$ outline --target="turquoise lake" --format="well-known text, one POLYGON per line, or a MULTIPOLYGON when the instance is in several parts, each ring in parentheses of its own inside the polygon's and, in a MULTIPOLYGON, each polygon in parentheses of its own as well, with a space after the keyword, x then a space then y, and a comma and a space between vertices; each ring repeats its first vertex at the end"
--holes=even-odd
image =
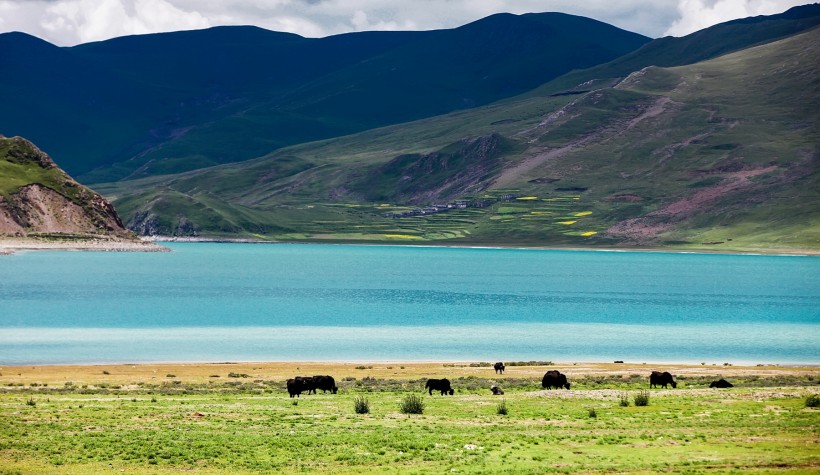
POLYGON ((820 363, 820 257, 532 250, 294 244, 171 243, 172 253, 26 252, 0 258, 0 365, 92 363, 269 361, 513 361, 517 360, 745 363, 820 363))

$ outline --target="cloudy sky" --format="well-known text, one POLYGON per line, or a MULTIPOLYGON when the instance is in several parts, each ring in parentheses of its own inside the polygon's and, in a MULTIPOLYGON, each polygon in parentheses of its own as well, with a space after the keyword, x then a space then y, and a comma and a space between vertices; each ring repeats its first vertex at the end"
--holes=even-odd
POLYGON ((23 31, 62 46, 72 45, 126 35, 203 28, 220 25, 255 25, 272 30, 292 32, 308 37, 321 37, 347 32, 369 30, 424 30, 456 27, 498 12, 518 13, 556 11, 590 17, 652 37, 670 35, 681 36, 717 23, 737 18, 782 12, 793 6, 810 3, 810 0, 0 0, 0 32, 23 31))

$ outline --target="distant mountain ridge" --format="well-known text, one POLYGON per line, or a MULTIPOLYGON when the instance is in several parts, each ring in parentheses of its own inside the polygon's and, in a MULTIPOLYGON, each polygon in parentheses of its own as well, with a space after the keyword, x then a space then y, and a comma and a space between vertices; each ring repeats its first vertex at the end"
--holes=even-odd
POLYGON ((337 136, 478 106, 521 93, 571 70, 609 61, 643 45, 650 39, 594 20, 557 13, 518 15, 498 14, 455 29, 407 32, 363 32, 313 39, 251 27, 220 27, 204 30, 134 36, 63 48, 20 34, 0 34, 0 88, 10 93, 0 104, 0 132, 27 136, 60 158, 66 169, 88 183, 175 172, 257 157, 284 146, 337 136))
MULTIPOLYGON (((178 51, 168 51, 165 61, 137 44, 162 40, 162 34, 84 45, 82 54, 65 56, 65 50, 32 38, 16 38, 57 69, 79 58, 90 61, 66 82, 68 88, 89 78, 102 82, 95 94, 52 95, 49 100, 83 101, 96 118, 126 110, 133 114, 128 128, 116 120, 95 122, 94 127, 111 132, 91 136, 79 129, 90 125, 47 110, 51 119, 65 120, 66 128, 52 130, 97 153, 120 146, 125 135, 149 128, 154 144, 131 145, 124 154, 134 157, 84 174, 85 179, 112 179, 93 186, 116 204, 129 228, 141 234, 297 241, 436 243, 440 244, 670 248, 690 250, 796 251, 820 249, 820 168, 820 4, 795 7, 784 14, 726 22, 683 37, 657 39, 608 62, 570 71, 537 87, 503 78, 533 79, 520 71, 536 71, 541 63, 517 57, 494 59, 512 44, 533 45, 550 35, 567 36, 560 28, 543 28, 555 15, 497 16, 419 39, 416 32, 343 36, 332 41, 365 42, 375 51, 365 59, 320 73, 315 80, 300 82, 307 68, 280 73, 273 61, 268 69, 234 76, 217 65, 256 66, 237 56, 209 64, 193 57, 190 65, 174 61, 202 35, 257 38, 272 33, 253 28, 178 33, 178 51), (431 112, 453 98, 471 97, 476 105, 494 95, 502 99, 469 108, 457 101, 444 107, 449 113, 376 128, 361 121, 379 111, 412 114, 421 109, 431 112), (466 55, 467 61, 446 66, 435 45, 448 44, 453 52, 482 40, 493 43, 493 31, 506 40, 482 57, 466 55), (178 69, 154 96, 124 96, 122 103, 99 101, 100 97, 123 95, 119 87, 140 89, 172 68, 178 69), (167 100, 189 94, 197 99, 173 103, 179 117, 158 125, 153 115, 167 100), (320 130, 331 138, 310 142, 305 134, 320 130), (242 154, 259 158, 207 167, 217 159, 229 163, 242 154), (333 138, 343 127, 361 127, 363 131, 333 138), (155 69, 145 76, 123 72, 150 66, 155 69), (504 87, 519 87, 527 92, 512 97, 504 87), (100 56, 118 67, 96 68, 100 56), (272 128, 285 133, 285 139, 264 132, 272 128), (258 84, 279 84, 281 89, 260 89, 258 84), (415 95, 389 94, 412 87, 415 95), (498 71, 475 78, 493 64, 498 71), (372 38, 393 40, 388 47, 372 38), (285 91, 290 80, 301 87, 285 91), (456 35, 442 44, 440 35, 456 35)), ((47 100, 31 100, 22 81, 9 97, 30 109, 20 120, 32 119, 47 100)), ((280 46, 295 43, 310 49, 317 43, 286 34, 272 34, 269 55, 285 54, 280 46)), ((362 50, 337 44, 334 59, 362 50)), ((9 55, 3 59, 31 64, 31 58, 9 55)), ((50 84, 51 77, 34 75, 30 82, 50 84)))
POLYGON ((593 85, 600 85, 613 80, 617 81, 633 72, 648 66, 671 67, 695 63, 786 37, 815 27, 820 24, 820 2, 791 8, 781 14, 743 18, 722 23, 692 33, 682 37, 665 37, 654 40, 612 61, 598 65, 588 69, 571 72, 556 79, 533 91, 533 94, 553 93, 572 88, 588 89, 593 85))

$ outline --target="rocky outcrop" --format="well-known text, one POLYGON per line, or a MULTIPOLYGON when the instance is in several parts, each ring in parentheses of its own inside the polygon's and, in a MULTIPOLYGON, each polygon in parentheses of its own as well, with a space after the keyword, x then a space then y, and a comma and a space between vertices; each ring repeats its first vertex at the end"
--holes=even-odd
POLYGON ((8 138, 0 136, 0 219, 0 235, 23 237, 41 235, 51 235, 81 238, 135 240, 135 235, 126 229, 111 203, 98 194, 75 181, 58 167, 51 158, 30 142, 20 137, 8 138))

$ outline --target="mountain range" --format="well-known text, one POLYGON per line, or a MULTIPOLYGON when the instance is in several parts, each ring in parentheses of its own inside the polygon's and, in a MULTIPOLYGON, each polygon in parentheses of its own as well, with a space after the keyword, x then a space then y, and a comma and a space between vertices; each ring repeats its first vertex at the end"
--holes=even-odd
POLYGON ((176 172, 257 157, 278 148, 413 120, 477 106, 522 93, 571 70, 595 65, 618 57, 650 41, 645 37, 590 19, 557 13, 519 15, 499 14, 450 30, 354 33, 314 39, 252 27, 219 27, 203 30, 125 37, 63 49, 22 33, 0 34, 0 88, 10 93, 0 104, 0 128, 6 135, 23 135, 61 158, 67 171, 87 183, 176 172))
POLYGON ((648 39, 591 20, 559 14, 497 15, 450 31, 346 34, 319 40, 241 27, 123 38, 63 49, 22 34, 0 35, 0 46, 14 44, 0 59, 0 82, 15 98, 0 105, 1 128, 61 147, 57 160, 114 201, 130 228, 140 233, 276 240, 594 247, 632 246, 708 250, 820 249, 818 159, 820 4, 797 7, 779 15, 744 19, 717 25, 681 38, 648 39), (14 64, 40 67, 28 84, 14 64), (50 71, 75 71, 69 83, 61 83, 50 71))

